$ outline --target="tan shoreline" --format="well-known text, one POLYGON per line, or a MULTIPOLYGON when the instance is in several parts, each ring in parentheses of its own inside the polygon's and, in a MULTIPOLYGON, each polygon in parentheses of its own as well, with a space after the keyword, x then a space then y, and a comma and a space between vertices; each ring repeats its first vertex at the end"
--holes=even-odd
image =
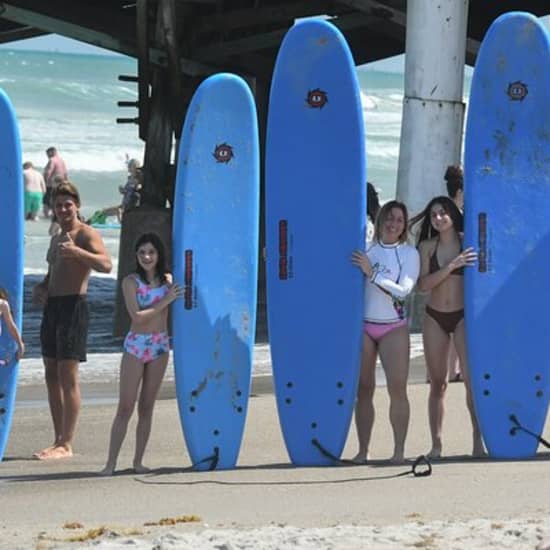
MULTIPOLYGON (((88 528, 106 526, 122 528, 139 528, 145 537, 149 533, 202 531, 207 526, 218 528, 260 528, 282 524, 300 527, 367 526, 402 525, 419 522, 522 518, 526 521, 538 521, 550 517, 549 483, 550 453, 540 453, 536 459, 524 462, 477 460, 468 459, 471 437, 462 384, 450 384, 444 435, 447 460, 434 464, 433 476, 427 478, 393 477, 407 468, 381 464, 357 467, 295 468, 289 464, 280 431, 274 397, 271 393, 258 392, 251 400, 244 439, 238 468, 232 471, 201 473, 185 471, 189 464, 174 398, 161 399, 157 405, 152 436, 144 462, 155 470, 149 476, 135 476, 129 470, 133 448, 133 422, 121 453, 119 467, 126 470, 113 478, 98 478, 95 474, 103 466, 115 404, 84 404, 73 459, 48 463, 31 460, 32 452, 49 443, 51 430, 49 415, 46 404, 17 408, 5 460, 0 466, 0 494, 4 505, 0 518, 0 548, 33 548, 40 533, 44 532, 39 548, 52 548, 51 537, 67 537, 73 534, 62 528, 65 523, 76 521, 88 528), (143 522, 193 513, 203 519, 200 524, 166 528, 143 528, 143 522)), ((413 457, 426 451, 429 445, 426 407, 428 388, 426 384, 410 385, 411 419, 406 455, 413 457)), ((383 459, 391 454, 391 433, 387 417, 388 403, 385 388, 378 388, 375 399, 377 415, 372 444, 372 458, 383 459)), ((353 426, 344 453, 344 457, 351 457, 357 448, 353 426)))

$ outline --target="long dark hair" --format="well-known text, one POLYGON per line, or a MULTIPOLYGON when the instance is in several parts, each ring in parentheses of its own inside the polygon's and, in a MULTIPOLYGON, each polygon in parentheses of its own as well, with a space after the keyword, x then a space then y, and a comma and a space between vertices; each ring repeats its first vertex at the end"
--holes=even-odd
POLYGON ((374 225, 376 217, 380 209, 380 204, 377 190, 371 182, 367 182, 367 215, 370 219, 374 225))
POLYGON ((444 178, 446 180, 446 184, 448 195, 453 199, 455 199, 459 190, 463 190, 463 181, 464 177, 462 168, 459 166, 454 166, 450 165, 447 169, 445 173, 444 178))
MULTIPOLYGON (((158 260, 155 269, 155 274, 159 281, 163 284, 167 282, 166 275, 167 271, 166 262, 166 257, 165 248, 160 238, 154 233, 144 233, 137 239, 135 246, 135 251, 136 255, 141 246, 145 244, 151 244, 157 251, 158 260)), ((136 258, 136 272, 144 282, 148 282, 145 271, 136 258)))
POLYGON ((9 296, 7 291, 5 288, 1 287, 0 288, 0 299, 7 301, 9 300, 9 296))
POLYGON ((392 209, 396 208, 402 211, 404 219, 404 227, 403 231, 397 240, 401 243, 406 242, 408 235, 408 211, 405 204, 396 200, 391 200, 384 204, 376 216, 374 235, 374 240, 381 242, 382 232, 382 227, 392 209))
POLYGON ((456 205, 453 200, 445 196, 437 196, 429 201, 429 202, 422 212, 412 218, 409 224, 411 228, 417 224, 421 223, 417 238, 417 246, 423 241, 439 235, 439 231, 434 228, 431 221, 431 209, 436 204, 440 204, 443 209, 450 217, 452 221, 454 229, 457 233, 463 233, 463 216, 459 209, 456 205))

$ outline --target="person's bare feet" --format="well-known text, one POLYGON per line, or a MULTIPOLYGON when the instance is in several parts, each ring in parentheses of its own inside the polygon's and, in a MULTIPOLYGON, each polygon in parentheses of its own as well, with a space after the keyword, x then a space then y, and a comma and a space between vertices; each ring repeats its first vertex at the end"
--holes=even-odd
POLYGON ((100 476, 105 477, 109 477, 113 475, 115 470, 115 466, 106 465, 102 471, 98 472, 99 477, 100 476))
POLYGON ((46 449, 38 454, 37 458, 40 460, 54 460, 58 459, 69 458, 73 456, 73 452, 71 446, 67 444, 62 445, 60 444, 53 447, 46 449))
POLYGON ((133 468, 135 473, 138 474, 145 474, 150 472, 151 471, 150 468, 147 467, 141 464, 134 464, 133 468))
POLYGON ((428 459, 437 459, 441 458, 442 454, 442 446, 440 445, 433 445, 431 450, 426 455, 428 459))
POLYGON ((354 456, 351 460, 354 464, 363 465, 367 463, 368 461, 368 453, 360 451, 354 456))
POLYGON ((51 451, 58 445, 54 443, 54 444, 39 451, 35 452, 34 452, 32 456, 37 459, 40 459, 43 454, 51 452, 51 451))
POLYGON ((389 459, 389 463, 392 465, 401 465, 406 464, 406 460, 403 454, 399 453, 400 454, 395 454, 389 459))

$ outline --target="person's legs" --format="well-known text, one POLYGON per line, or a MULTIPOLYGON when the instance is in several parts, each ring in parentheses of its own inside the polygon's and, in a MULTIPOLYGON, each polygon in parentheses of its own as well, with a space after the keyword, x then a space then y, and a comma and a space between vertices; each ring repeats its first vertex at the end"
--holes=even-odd
POLYGON ((358 452, 352 460, 356 462, 365 462, 368 458, 368 451, 375 415, 373 403, 373 398, 376 384, 375 375, 375 371, 377 352, 376 343, 366 334, 364 333, 361 362, 361 367, 355 413, 355 420, 357 431, 359 446, 358 452))
POLYGON ((80 409, 80 392, 78 372, 79 364, 79 360, 70 360, 64 359, 57 361, 58 382, 62 398, 61 415, 61 432, 54 447, 45 450, 41 453, 39 458, 43 460, 63 458, 67 458, 73 455, 72 447, 75 431, 80 409))
POLYGON ((136 429, 136 445, 133 466, 136 473, 144 473, 149 470, 143 466, 143 457, 150 434, 154 406, 166 369, 169 357, 169 353, 164 353, 159 357, 150 363, 144 368, 143 380, 138 405, 138 423, 136 429))
POLYGON ((54 448, 42 453, 40 458, 45 459, 69 458, 73 454, 72 445, 80 409, 79 363, 86 360, 86 346, 88 327, 88 307, 85 299, 80 296, 62 296, 51 298, 48 302, 41 331, 41 340, 43 349, 54 348, 57 359, 57 376, 62 395, 62 418, 61 433, 54 448))
POLYGON ((51 210, 50 204, 51 192, 52 191, 51 187, 47 187, 44 195, 42 200, 43 210, 43 214, 46 219, 50 216, 51 210))
POLYGON ((450 334, 450 340, 449 351, 447 361, 448 369, 448 378, 449 382, 456 382, 461 381, 461 372, 460 363, 456 349, 454 341, 454 335, 450 334))
POLYGON ((29 203, 29 219, 33 221, 38 220, 38 214, 42 200, 42 193, 32 192, 29 203))
POLYGON ((73 441, 79 414, 81 401, 79 379, 79 361, 75 359, 63 359, 58 362, 64 403, 63 416, 63 431, 59 446, 65 447, 72 454, 72 441, 73 441))
POLYGON ((32 214, 31 207, 32 198, 32 194, 28 191, 24 191, 24 208, 25 220, 29 220, 32 214))
POLYGON ((63 427, 63 394, 59 377, 59 369, 57 360, 53 358, 43 357, 45 372, 45 380, 47 389, 49 406, 53 424, 54 432, 54 440, 53 445, 35 453, 33 456, 40 458, 55 448, 61 439, 63 427))
POLYGON ((470 415, 473 432, 473 446, 472 455, 475 457, 480 457, 485 455, 483 443, 475 411, 471 388, 471 383, 466 355, 464 321, 460 321, 455 330, 454 337, 457 353, 459 358, 466 391, 467 405, 470 415))
POLYGON ((125 352, 122 357, 120 369, 119 396, 119 401, 117 411, 112 425, 107 463, 104 468, 100 473, 102 475, 112 475, 115 469, 120 449, 127 432, 127 426, 134 409, 140 382, 142 381, 144 370, 144 365, 139 359, 129 353, 125 352))
POLYGON ((432 441, 432 446, 428 455, 431 459, 440 457, 442 452, 442 425, 444 413, 444 398, 447 387, 447 359, 449 351, 449 336, 430 315, 425 314, 423 325, 423 338, 425 358, 430 384, 430 390, 428 406, 429 422, 432 441))
POLYGON ((404 452, 405 439, 407 434, 410 415, 410 408, 407 393, 407 385, 409 370, 409 360, 410 344, 408 327, 404 326, 395 329, 384 336, 379 343, 379 353, 386 376, 387 382, 387 388, 390 398, 390 417, 394 438, 394 451, 391 461, 395 463, 403 463, 405 459, 404 452))

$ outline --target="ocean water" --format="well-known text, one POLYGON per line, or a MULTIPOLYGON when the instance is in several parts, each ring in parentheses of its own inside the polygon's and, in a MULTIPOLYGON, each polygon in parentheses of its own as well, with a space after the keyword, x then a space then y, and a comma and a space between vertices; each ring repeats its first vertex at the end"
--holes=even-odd
MULTIPOLYGON (((24 160, 31 160, 38 169, 42 169, 46 161, 45 149, 49 146, 56 146, 67 163, 70 179, 78 185, 82 195, 83 213, 86 217, 99 208, 115 205, 121 201, 117 186, 125 182, 125 155, 142 160, 144 147, 137 135, 137 126, 130 124, 116 124, 116 117, 132 117, 136 115, 136 109, 117 107, 117 100, 133 101, 137 99, 136 84, 119 81, 118 75, 136 75, 136 61, 128 57, 66 54, 58 53, 0 50, 0 85, 11 98, 19 119, 24 160)), ((358 70, 365 123, 368 179, 378 188, 382 200, 388 200, 395 195, 403 94, 404 75, 399 73, 385 73, 362 68, 358 70)), ((27 223, 26 269, 28 273, 44 272, 44 251, 48 238, 44 223, 27 223)), ((104 235, 115 260, 118 252, 116 231, 104 235)))
MULTIPOLYGON (((40 171, 46 163, 45 148, 55 145, 67 163, 70 179, 78 185, 82 198, 84 217, 101 208, 120 203, 118 186, 125 182, 126 168, 125 161, 126 155, 142 160, 144 147, 137 134, 137 126, 116 124, 116 117, 134 117, 136 109, 117 107, 117 101, 133 101, 137 99, 137 85, 117 80, 119 75, 136 75, 136 60, 124 57, 0 50, 0 85, 12 100, 19 120, 24 160, 31 160, 40 171)), ((379 72, 362 68, 358 70, 365 124, 368 179, 376 184, 383 202, 395 195, 404 81, 403 74, 379 72)), ((114 270, 107 277, 94 275, 90 287, 90 301, 98 306, 92 311, 92 342, 89 352, 104 354, 120 351, 120 341, 114 341, 110 336, 118 255, 118 230, 103 231, 104 241, 114 260, 114 270)), ((26 273, 24 331, 29 357, 39 357, 38 328, 41 313, 30 306, 30 289, 46 270, 45 255, 49 241, 47 220, 26 223, 25 268, 26 273)))
MULTIPOLYGON (((117 100, 132 101, 137 99, 137 85, 117 80, 120 74, 133 75, 137 70, 135 60, 124 57, 68 54, 40 52, 0 50, 0 85, 11 98, 19 119, 24 160, 31 160, 38 169, 42 169, 46 161, 45 149, 49 146, 56 146, 67 163, 70 179, 78 185, 82 195, 83 213, 85 217, 100 208, 117 204, 120 200, 117 186, 125 181, 125 156, 143 159, 143 144, 137 136, 137 127, 132 124, 116 125, 116 117, 135 117, 136 109, 117 107, 117 100)), ((394 196, 395 190, 403 92, 403 74, 385 73, 360 69, 359 74, 366 127, 366 146, 368 158, 368 177, 379 188, 382 199, 386 200, 394 196)), ((45 271, 44 250, 48 238, 44 223, 27 223, 26 271, 30 273, 45 271)), ((105 235, 110 250, 116 259, 117 252, 116 233, 105 235)))

